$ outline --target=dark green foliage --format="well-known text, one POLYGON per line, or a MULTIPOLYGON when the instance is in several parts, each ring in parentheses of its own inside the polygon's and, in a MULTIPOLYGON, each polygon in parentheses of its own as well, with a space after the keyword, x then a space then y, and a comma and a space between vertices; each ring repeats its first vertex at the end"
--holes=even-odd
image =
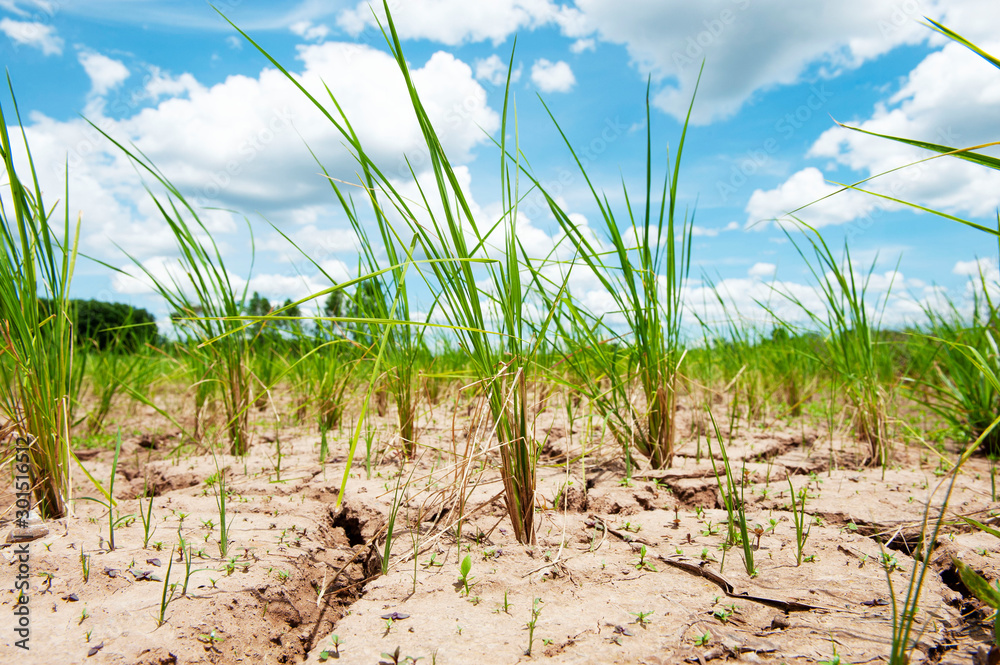
POLYGON ((145 309, 137 308, 121 303, 111 303, 91 299, 72 301, 75 311, 76 338, 80 343, 96 345, 99 350, 113 349, 125 351, 134 351, 143 345, 157 343, 158 331, 153 315, 145 309))
MULTIPOLYGON (((74 325, 74 335, 78 346, 85 346, 89 349, 126 351, 133 352, 145 344, 156 344, 158 340, 158 331, 154 317, 148 310, 121 303, 114 303, 91 299, 87 300, 73 299, 70 303, 70 315, 74 325)), ((46 316, 52 311, 51 300, 40 300, 39 304, 46 316)))

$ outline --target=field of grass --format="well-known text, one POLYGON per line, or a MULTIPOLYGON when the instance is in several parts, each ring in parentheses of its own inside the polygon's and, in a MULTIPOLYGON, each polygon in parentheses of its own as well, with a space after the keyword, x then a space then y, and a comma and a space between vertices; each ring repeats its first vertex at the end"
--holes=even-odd
MULTIPOLYGON (((185 195, 140 154, 128 153, 158 187, 151 196, 177 241, 182 277, 150 280, 174 313, 175 335, 127 345, 136 324, 127 321, 101 343, 74 335, 75 306, 69 297, 78 231, 67 213, 57 224, 32 173, 14 169, 10 115, 1 118, 3 156, 13 206, 3 209, 0 267, 0 454, 12 477, 31 476, 0 491, 0 521, 15 541, 30 542, 32 630, 49 651, 15 652, 13 632, 4 632, 2 650, 23 662, 194 662, 509 663, 522 661, 660 663, 739 658, 773 662, 963 662, 997 653, 998 576, 996 459, 1000 454, 1000 287, 983 276, 969 287, 975 302, 926 311, 925 323, 903 331, 886 328, 867 288, 872 271, 806 225, 788 231, 827 309, 819 312, 778 291, 802 310, 805 326, 778 319, 754 324, 731 310, 724 322, 697 320, 683 298, 689 277, 693 212, 678 208, 687 124, 665 164, 648 139, 644 191, 624 191, 627 208, 615 210, 565 141, 602 214, 601 237, 584 234, 535 178, 518 143, 513 107, 505 103, 496 154, 503 212, 499 219, 476 219, 414 86, 391 19, 385 33, 423 132, 434 178, 414 181, 420 200, 405 195, 369 156, 335 98, 312 99, 357 158, 358 188, 330 179, 331 191, 362 241, 358 277, 272 309, 233 283, 221 252, 185 195), (517 239, 518 204, 528 190, 540 190, 565 234, 565 254, 537 257, 517 239), (569 288, 574 271, 595 275, 615 304, 611 312, 590 312, 569 288), (326 303, 319 315, 302 314, 313 300, 326 303)), ((998 169, 991 156, 922 143, 927 150, 998 169)), ((6 617, 20 603, 11 583, 0 598, 6 617)), ((999 231, 980 227, 991 243, 999 231)))

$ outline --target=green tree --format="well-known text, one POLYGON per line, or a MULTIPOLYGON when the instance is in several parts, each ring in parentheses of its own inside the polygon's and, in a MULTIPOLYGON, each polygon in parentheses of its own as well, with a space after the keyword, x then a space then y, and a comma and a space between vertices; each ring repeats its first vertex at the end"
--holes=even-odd
MULTIPOLYGON (((267 298, 260 296, 258 292, 254 291, 246 308, 246 314, 250 316, 265 316, 271 312, 272 308, 267 298)), ((256 323, 251 326, 248 329, 253 336, 260 335, 265 323, 256 323)))

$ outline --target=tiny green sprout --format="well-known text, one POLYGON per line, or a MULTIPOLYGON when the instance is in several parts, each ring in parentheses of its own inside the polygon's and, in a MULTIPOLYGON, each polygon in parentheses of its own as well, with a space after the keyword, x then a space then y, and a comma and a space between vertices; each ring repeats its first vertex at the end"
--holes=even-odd
POLYGON ((54 574, 50 572, 42 572, 37 575, 43 578, 44 589, 41 591, 44 593, 49 591, 51 586, 52 581, 54 577, 54 574))
POLYGON ((683 555, 684 553, 683 549, 678 546, 676 547, 675 548, 675 553, 679 555, 683 555))
POLYGON ((224 641, 225 638, 221 637, 216 634, 216 630, 213 628, 210 633, 204 634, 199 634, 197 637, 198 640, 209 645, 210 647, 214 647, 215 643, 224 641))
POLYGON ((85 636, 86 643, 90 643, 92 635, 93 629, 86 631, 85 636))
POLYGON ((888 573, 890 573, 901 567, 895 554, 890 554, 884 553, 880 555, 881 562, 888 573))
POLYGON ((534 633, 541 610, 542 598, 534 598, 531 613, 531 619, 526 625, 529 635, 528 646, 524 654, 530 657, 532 654, 532 648, 534 640, 534 633))
POLYGON ((705 632, 695 637, 694 642, 695 646, 703 646, 708 645, 711 639, 711 634, 706 630, 705 632))
POLYGON ((43 545, 46 549, 47 551, 51 551, 51 547, 52 543, 43 543, 43 545))
POLYGON ((504 599, 502 609, 504 613, 509 614, 509 610, 510 606, 508 599, 508 593, 505 589, 504 595, 504 599))
POLYGON ((344 642, 335 634, 330 637, 332 647, 334 651, 334 657, 339 658, 340 656, 340 647, 344 642))
POLYGON ((469 576, 472 566, 472 562, 471 555, 467 555, 462 561, 460 565, 460 576, 459 583, 463 586, 465 595, 468 596, 472 582, 469 576))
POLYGON ((852 521, 840 529, 843 532, 847 531, 852 532, 857 532, 858 526, 852 521))
POLYGON ((163 545, 162 541, 156 541, 153 546, 156 551, 162 551, 163 545))
POLYGON ((812 554, 808 555, 803 555, 803 561, 809 563, 815 562, 816 560, 816 556, 815 554, 812 554))
POLYGON ((80 617, 78 621, 78 625, 82 624, 86 619, 90 616, 86 607, 84 607, 81 613, 80 617))
POLYGON ((651 611, 647 611, 645 612, 633 612, 629 613, 636 617, 635 623, 639 624, 644 630, 652 621, 649 617, 655 612, 651 611))
POLYGON ((639 570, 648 570, 653 572, 657 572, 656 568, 653 564, 646 560, 647 548, 644 544, 641 547, 639 560, 634 565, 639 570))

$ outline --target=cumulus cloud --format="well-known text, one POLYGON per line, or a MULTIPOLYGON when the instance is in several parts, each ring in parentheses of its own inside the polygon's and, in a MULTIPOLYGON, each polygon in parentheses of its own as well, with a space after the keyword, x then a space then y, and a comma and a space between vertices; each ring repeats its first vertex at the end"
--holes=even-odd
MULTIPOLYGON (((474 62, 475 68, 475 76, 478 80, 482 80, 494 86, 506 84, 507 78, 507 69, 508 61, 501 60, 498 55, 494 54, 489 57, 484 59, 478 59, 474 62)), ((520 66, 510 74, 510 81, 512 84, 519 81, 522 73, 520 66)))
POLYGON ((45 55, 61 55, 64 43, 63 39, 58 36, 55 28, 51 25, 33 21, 18 21, 8 18, 3 18, 0 22, 0 32, 6 34, 8 38, 16 44, 38 49, 45 55))
POLYGON ((740 227, 739 223, 733 221, 722 227, 705 227, 697 225, 693 225, 691 228, 691 235, 694 237, 715 237, 724 232, 738 230, 740 227))
POLYGON ((575 77, 569 64, 564 61, 552 62, 544 58, 536 60, 531 69, 531 81, 543 92, 568 92, 576 83, 575 77))
MULTIPOLYGON (((88 108, 89 118, 124 145, 133 142, 197 205, 259 212, 278 225, 329 227, 338 207, 327 207, 318 219, 315 209, 332 204, 329 184, 302 143, 308 143, 334 177, 355 182, 357 165, 334 128, 277 70, 264 69, 256 76, 234 75, 213 86, 203 86, 190 73, 173 76, 153 68, 145 84, 146 107, 123 105, 114 118, 105 116, 102 105, 88 108)), ((121 256, 106 240, 115 238, 141 259, 173 252, 173 239, 130 162, 98 132, 79 119, 60 121, 35 113, 26 129, 46 192, 62 192, 63 164, 69 147, 70 201, 74 210, 84 210, 83 249, 105 259, 121 256)), ((370 155, 392 177, 409 178, 404 152, 418 172, 429 167, 422 139, 395 61, 386 53, 355 44, 327 43, 299 47, 298 79, 319 98, 325 97, 323 81, 336 93, 370 155)), ((472 158, 472 151, 487 139, 482 130, 493 131, 500 125, 497 113, 487 105, 485 89, 473 78, 471 67, 448 53, 438 52, 411 73, 450 157, 457 165, 472 158)), ((126 78, 129 70, 116 60, 88 51, 79 53, 95 94, 107 94, 126 78)), ((227 212, 202 212, 213 233, 236 233, 238 220, 227 212)))
POLYGON ((309 41, 321 41, 327 37, 330 31, 326 25, 320 24, 315 25, 307 20, 294 22, 290 27, 291 32, 309 41))
POLYGON ((130 73, 128 69, 121 61, 110 58, 102 54, 88 50, 82 50, 78 55, 78 59, 91 81, 91 95, 99 97, 120 85, 129 77, 130 73))
MULTIPOLYGON (((876 104, 868 118, 850 124, 871 133, 903 137, 958 147, 977 145, 995 140, 994 121, 1000 109, 1000 80, 994 67, 959 44, 950 43, 925 57, 903 80, 898 89, 876 104)), ((1000 173, 950 156, 923 161, 935 153, 837 126, 825 131, 812 145, 806 156, 824 159, 857 172, 857 180, 871 178, 862 187, 884 195, 952 214, 974 217, 990 217, 1000 205, 1000 173)), ((754 192, 747 206, 748 222, 776 217, 837 190, 837 186, 824 182, 820 170, 812 167, 799 171, 773 190, 754 192)), ((900 208, 882 199, 848 190, 796 214, 816 226, 845 223, 858 218, 869 218, 878 212, 900 208)), ((980 42, 987 52, 1000 49, 1000 40, 980 42)))
POLYGON ((772 263, 758 262, 753 265, 748 271, 747 275, 753 278, 762 279, 772 277, 776 271, 776 265, 772 263))
MULTIPOLYGON (((450 45, 490 40, 497 45, 519 30, 536 28, 556 20, 568 11, 549 0, 494 0, 476 3, 474 11, 470 11, 469 3, 464 0, 408 0, 392 8, 394 22, 402 39, 427 39, 450 45)), ((351 35, 357 35, 368 29, 377 29, 378 24, 372 12, 372 4, 379 19, 386 26, 383 4, 361 1, 354 8, 343 11, 337 18, 338 25, 351 35)))
POLYGON ((868 213, 878 205, 878 200, 861 192, 846 191, 824 199, 841 188, 825 181, 821 171, 813 167, 808 167, 797 172, 775 189, 754 191, 747 204, 747 227, 764 228, 768 225, 759 223, 774 220, 790 220, 788 213, 795 211, 794 216, 816 228, 845 223, 868 213))

